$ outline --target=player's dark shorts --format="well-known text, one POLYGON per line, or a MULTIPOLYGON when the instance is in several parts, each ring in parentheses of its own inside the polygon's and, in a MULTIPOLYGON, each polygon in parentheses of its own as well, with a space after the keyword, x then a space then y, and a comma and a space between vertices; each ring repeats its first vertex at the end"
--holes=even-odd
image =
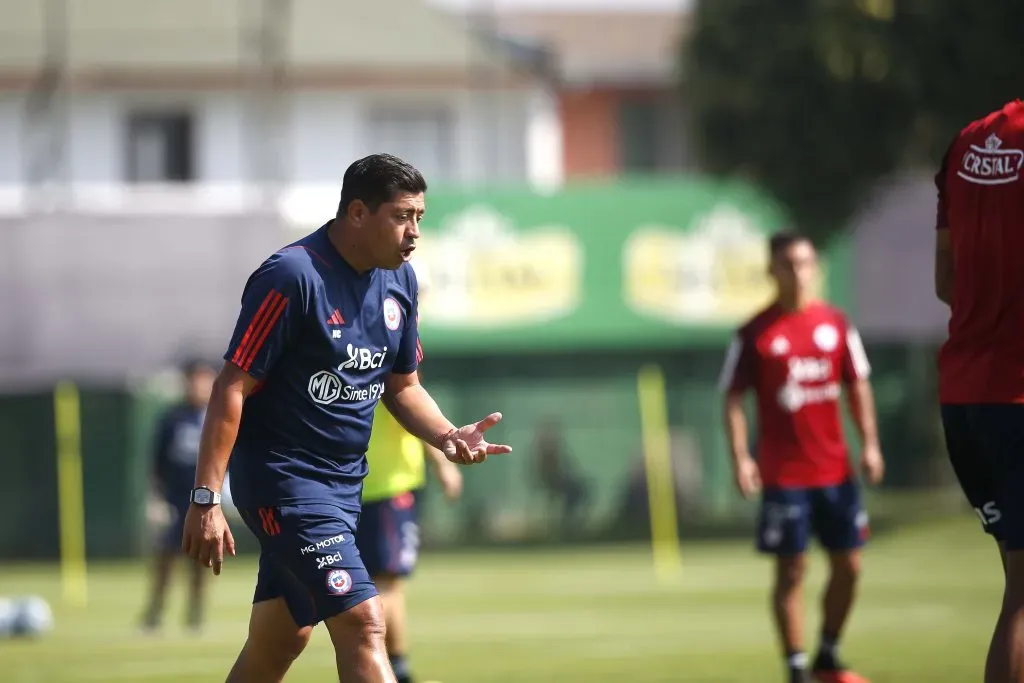
POLYGON ((190 503, 186 497, 183 503, 178 501, 174 504, 169 505, 171 518, 161 536, 160 543, 160 549, 164 551, 170 551, 181 552, 184 523, 185 519, 190 503))
POLYGON ((1008 550, 1024 550, 1024 404, 991 404, 957 405, 947 404, 940 406, 947 449, 951 464, 967 499, 979 517, 984 529, 998 541, 1005 542, 1008 550))
POLYGON ((238 509, 243 519, 260 541, 261 547, 258 578, 253 603, 283 597, 294 619, 300 626, 313 625, 350 609, 375 596, 377 592, 361 560, 354 537, 359 515, 329 504, 310 504, 238 509))
POLYGON ((357 545, 369 574, 374 577, 387 575, 406 576, 411 574, 417 561, 420 539, 416 492, 407 492, 391 498, 369 503, 364 503, 356 536, 357 545))
POLYGON ((838 485, 814 488, 766 488, 763 492, 758 524, 757 548, 761 552, 784 556, 801 554, 807 550, 812 534, 816 536, 822 547, 831 552, 851 551, 865 545, 869 531, 867 513, 863 506, 858 485, 852 479, 838 485))

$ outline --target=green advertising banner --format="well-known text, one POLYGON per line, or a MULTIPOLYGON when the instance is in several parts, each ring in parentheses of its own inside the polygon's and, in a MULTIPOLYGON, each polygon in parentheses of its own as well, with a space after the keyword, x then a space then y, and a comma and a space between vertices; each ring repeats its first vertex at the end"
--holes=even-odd
MULTIPOLYGON (((525 189, 476 193, 430 192, 415 261, 422 280, 421 335, 431 352, 488 352, 558 350, 604 350, 627 347, 676 348, 722 343, 735 326, 768 302, 773 290, 767 276, 767 234, 786 225, 784 215, 775 204, 747 185, 686 178, 571 186, 548 194, 525 189)), ((822 292, 843 306, 848 292, 844 248, 823 255, 828 274, 822 283, 822 292)))

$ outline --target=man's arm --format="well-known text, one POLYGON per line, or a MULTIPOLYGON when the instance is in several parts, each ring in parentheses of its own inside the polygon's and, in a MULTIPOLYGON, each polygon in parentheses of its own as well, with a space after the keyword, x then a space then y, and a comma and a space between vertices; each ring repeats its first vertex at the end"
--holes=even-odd
POLYGON ((937 192, 935 257, 934 268, 934 284, 936 296, 947 305, 951 305, 954 273, 952 248, 949 228, 946 180, 950 152, 948 148, 934 180, 937 192))
POLYGON ((842 363, 842 376, 847 388, 847 397, 851 413, 865 448, 877 448, 879 444, 875 408, 872 389, 869 379, 871 372, 871 367, 859 333, 852 325, 846 324, 845 345, 842 363))
POLYGON ((309 290, 300 252, 279 252, 263 263, 251 276, 243 292, 240 310, 228 349, 224 356, 226 362, 214 383, 203 427, 194 485, 207 487, 219 493, 222 488, 229 458, 238 433, 244 401, 271 370, 279 357, 298 335, 308 306, 309 290))
POLYGON ((861 439, 861 463, 871 484, 880 483, 884 475, 884 464, 878 435, 875 405, 872 388, 869 380, 871 368, 859 334, 852 325, 847 324, 842 362, 842 377, 847 389, 847 401, 861 439))
POLYGON ((951 305, 954 273, 952 248, 949 228, 941 228, 936 230, 934 277, 935 292, 938 299, 947 305, 951 305))
POLYGON ((203 486, 217 492, 222 490, 229 460, 238 432, 245 398, 250 395, 259 382, 231 362, 226 362, 213 385, 203 427, 196 469, 195 487, 203 486))
POLYGON ((420 383, 418 373, 414 371, 410 373, 391 373, 385 382, 385 393, 382 399, 386 407, 400 424, 411 434, 436 449, 440 448, 446 436, 457 428, 444 416, 434 400, 420 383))
POLYGON ((730 391, 725 394, 724 407, 725 426, 727 439, 730 449, 734 469, 738 469, 742 463, 750 459, 749 442, 749 427, 743 404, 744 394, 737 392, 730 391))
POLYGON ((870 382, 867 378, 854 380, 848 387, 847 395, 849 407, 864 448, 879 448, 879 443, 875 405, 872 388, 870 382))
POLYGON ((719 389, 724 393, 724 409, 725 427, 734 466, 750 458, 748 424, 743 404, 745 393, 753 383, 753 358, 742 332, 737 334, 731 342, 727 352, 719 378, 719 389))
POLYGON ((756 356, 752 343, 745 339, 746 334, 742 331, 735 336, 728 349, 719 380, 719 387, 724 395, 724 417, 726 434, 730 449, 735 481, 738 488, 745 497, 751 497, 760 489, 761 483, 758 468, 750 454, 748 423, 743 404, 745 394, 748 389, 755 385, 756 375, 756 356))

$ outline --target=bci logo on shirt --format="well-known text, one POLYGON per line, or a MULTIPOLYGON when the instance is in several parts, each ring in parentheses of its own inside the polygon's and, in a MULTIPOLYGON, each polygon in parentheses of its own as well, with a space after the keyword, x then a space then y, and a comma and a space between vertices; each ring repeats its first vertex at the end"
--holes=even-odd
POLYGON ((793 381, 800 382, 805 382, 824 381, 830 379, 832 375, 832 365, 830 360, 822 358, 793 357, 789 359, 788 364, 789 376, 793 381))
POLYGON ((348 344, 346 349, 349 359, 338 365, 337 370, 341 372, 349 370, 365 371, 382 367, 387 353, 388 348, 385 346, 382 351, 376 352, 370 349, 355 346, 348 344))

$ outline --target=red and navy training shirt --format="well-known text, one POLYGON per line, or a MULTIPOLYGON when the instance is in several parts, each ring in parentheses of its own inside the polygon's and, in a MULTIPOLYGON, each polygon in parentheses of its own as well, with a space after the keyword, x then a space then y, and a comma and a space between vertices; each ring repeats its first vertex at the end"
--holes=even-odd
POLYGON ((951 144, 936 178, 938 193, 937 229, 950 231, 954 272, 948 338, 939 354, 940 401, 951 404, 988 403, 1024 403, 1024 178, 1024 102, 1017 100, 965 127, 951 144))
POLYGON ((360 275, 339 254, 327 238, 327 225, 269 257, 250 277, 243 292, 241 312, 225 359, 261 382, 245 402, 239 432, 230 463, 233 501, 241 507, 323 502, 352 510, 359 510, 362 481, 367 471, 366 454, 375 406, 383 394, 387 374, 415 372, 420 354, 417 326, 417 281, 409 263, 394 271, 374 269, 360 275))

